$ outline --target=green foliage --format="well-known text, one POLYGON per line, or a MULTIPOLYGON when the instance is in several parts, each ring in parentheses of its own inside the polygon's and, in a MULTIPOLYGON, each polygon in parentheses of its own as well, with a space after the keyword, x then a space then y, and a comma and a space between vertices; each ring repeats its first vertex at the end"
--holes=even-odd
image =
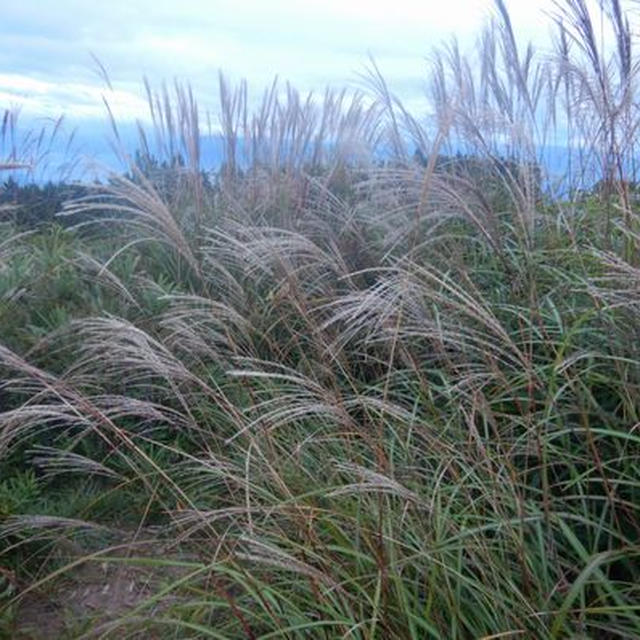
POLYGON ((0 481, 0 518, 9 516, 15 514, 21 513, 25 507, 29 507, 39 499, 41 493, 39 484, 33 470, 28 469, 0 481))

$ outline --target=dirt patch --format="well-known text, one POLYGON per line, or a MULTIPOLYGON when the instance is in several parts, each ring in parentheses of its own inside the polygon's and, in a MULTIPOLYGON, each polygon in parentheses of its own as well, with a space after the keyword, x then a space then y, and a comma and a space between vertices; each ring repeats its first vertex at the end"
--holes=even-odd
MULTIPOLYGON (((133 557, 130 562, 122 563, 109 560, 88 562, 80 565, 68 572, 43 594, 34 592, 27 593, 17 606, 12 637, 16 640, 60 640, 92 635, 92 630, 103 629, 110 623, 124 616, 146 601, 162 586, 174 581, 182 575, 183 570, 171 567, 160 567, 144 564, 136 565, 133 557)), ((135 558, 148 559, 155 557, 168 558, 166 551, 147 549, 142 553, 137 547, 135 558)), ((152 609, 145 608, 143 616, 155 613, 169 604, 170 599, 166 598, 152 609)), ((144 638, 151 640, 155 637, 151 632, 145 632, 144 638)), ((116 631, 107 636, 114 639, 120 637, 116 631)))

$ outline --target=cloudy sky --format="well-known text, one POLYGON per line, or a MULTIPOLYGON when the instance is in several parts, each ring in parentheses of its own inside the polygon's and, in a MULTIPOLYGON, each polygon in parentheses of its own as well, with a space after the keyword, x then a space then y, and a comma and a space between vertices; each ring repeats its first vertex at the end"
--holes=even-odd
MULTIPOLYGON (((178 78, 191 81, 203 107, 214 112, 217 70, 223 70, 231 79, 246 78, 257 93, 277 75, 303 90, 322 90, 327 84, 340 85, 357 82, 357 73, 363 70, 371 53, 395 91, 418 105, 423 93, 425 61, 432 47, 454 33, 469 48, 475 34, 493 10, 491 0, 189 0, 117 0, 92 2, 85 0, 3 2, 0 24, 0 109, 22 104, 23 113, 54 117, 63 112, 75 120, 106 116, 101 97, 106 88, 91 55, 95 55, 108 71, 113 88, 108 98, 120 119, 146 116, 141 80, 146 74, 154 85, 165 79, 178 78)), ((548 36, 549 22, 543 12, 550 9, 552 0, 507 0, 517 32, 540 41, 548 36)))

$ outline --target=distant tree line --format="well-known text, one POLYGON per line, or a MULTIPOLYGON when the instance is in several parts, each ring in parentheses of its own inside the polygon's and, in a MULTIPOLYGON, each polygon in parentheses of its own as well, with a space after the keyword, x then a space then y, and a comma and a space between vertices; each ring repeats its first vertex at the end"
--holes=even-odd
POLYGON ((63 208, 64 202, 90 194, 90 185, 47 182, 42 185, 33 183, 23 184, 10 177, 0 186, 0 221, 6 221, 11 222, 19 228, 29 229, 55 222, 63 226, 68 226, 79 223, 78 218, 55 217, 63 208))
MULTIPOLYGON (((96 185, 87 185, 79 183, 66 183, 22 184, 10 176, 0 187, 0 221, 9 221, 19 228, 29 229, 55 222, 62 226, 71 226, 92 218, 91 213, 69 216, 58 216, 66 201, 84 197, 95 191, 96 185)), ((514 184, 526 180, 528 192, 535 194, 536 199, 542 195, 542 169, 535 163, 524 164, 518 160, 506 158, 489 158, 459 153, 454 155, 441 154, 436 159, 434 168, 438 173, 445 174, 482 186, 484 191, 502 192, 509 183, 514 184)), ((176 196, 184 177, 185 163, 179 155, 170 162, 161 161, 149 154, 137 151, 134 158, 134 167, 124 176, 137 184, 147 179, 163 198, 169 201, 176 196)), ((413 157, 413 164, 427 168, 429 158, 418 148, 413 157)), ((213 191, 215 187, 208 174, 202 173, 202 183, 206 191, 213 191)), ((594 187, 594 193, 599 193, 603 186, 599 184, 594 187)))

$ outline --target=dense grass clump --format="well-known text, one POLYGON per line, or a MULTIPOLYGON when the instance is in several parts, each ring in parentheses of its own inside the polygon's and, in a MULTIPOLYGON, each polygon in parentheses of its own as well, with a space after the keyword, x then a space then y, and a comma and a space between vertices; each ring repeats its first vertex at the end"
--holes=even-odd
POLYGON ((60 637, 219 638, 640 638, 640 422, 639 221, 632 167, 637 119, 635 51, 621 5, 612 0, 604 7, 614 44, 610 51, 593 39, 592 17, 581 0, 564 2, 555 58, 519 48, 502 1, 495 21, 479 39, 484 61, 479 69, 452 45, 434 55, 432 83, 435 120, 422 124, 391 95, 375 65, 367 79, 373 96, 326 93, 320 106, 289 89, 284 99, 274 85, 253 117, 247 111, 246 86, 234 91, 220 80, 225 165, 214 177, 201 171, 197 105, 187 88, 156 96, 148 86, 159 149, 144 135, 131 171, 64 205, 65 222, 84 215, 77 229, 49 225, 25 232, 6 225, 0 251, 0 636, 29 638, 29 617, 44 617, 60 637), (540 159, 551 134, 566 137, 568 167, 562 184, 545 175, 540 159), (46 619, 41 602, 54 602, 64 613, 46 619))

